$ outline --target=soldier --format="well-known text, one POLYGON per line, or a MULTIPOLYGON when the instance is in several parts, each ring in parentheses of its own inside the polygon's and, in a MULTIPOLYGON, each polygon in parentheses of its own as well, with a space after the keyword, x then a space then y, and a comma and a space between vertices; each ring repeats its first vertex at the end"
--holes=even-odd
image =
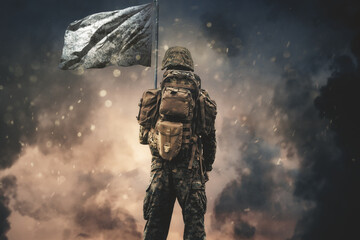
POLYGON ((185 226, 183 240, 204 240, 206 236, 204 226, 204 215, 206 211, 207 200, 205 193, 205 183, 208 179, 207 172, 211 171, 215 157, 216 147, 215 129, 216 105, 207 92, 201 88, 201 80, 194 72, 194 64, 189 50, 183 47, 171 47, 166 52, 162 64, 162 70, 165 70, 160 89, 152 89, 145 91, 141 100, 138 119, 140 126, 140 143, 149 145, 152 156, 151 169, 151 181, 146 191, 143 208, 145 221, 147 220, 144 231, 144 240, 165 240, 167 237, 175 200, 177 199, 182 209, 182 213, 185 226))

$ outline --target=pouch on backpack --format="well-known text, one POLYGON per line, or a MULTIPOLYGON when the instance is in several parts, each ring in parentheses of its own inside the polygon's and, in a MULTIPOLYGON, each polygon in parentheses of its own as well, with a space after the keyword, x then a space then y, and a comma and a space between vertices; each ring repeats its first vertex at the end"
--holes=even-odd
POLYGON ((157 109, 158 107, 158 103, 160 99, 160 94, 161 90, 159 89, 149 89, 143 93, 142 97, 139 104, 139 113, 137 119, 139 124, 145 128, 150 129, 156 120, 157 109))
POLYGON ((160 104, 159 111, 160 115, 164 116, 167 118, 179 120, 183 120, 189 117, 193 110, 194 106, 194 101, 190 90, 183 88, 165 87, 162 92, 161 102, 160 104))
POLYGON ((181 148, 182 143, 183 125, 181 122, 174 122, 159 120, 156 125, 156 128, 155 128, 157 136, 157 146, 159 153, 159 154, 162 158, 170 161, 171 160, 178 155, 179 152, 181 148))

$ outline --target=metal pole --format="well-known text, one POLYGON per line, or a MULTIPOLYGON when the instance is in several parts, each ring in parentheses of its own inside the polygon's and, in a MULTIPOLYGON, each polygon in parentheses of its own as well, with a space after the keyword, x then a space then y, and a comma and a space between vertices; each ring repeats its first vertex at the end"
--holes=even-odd
POLYGON ((155 89, 157 88, 157 84, 158 66, 158 49, 159 31, 159 7, 158 0, 154 0, 155 10, 155 68, 154 79, 155 89))

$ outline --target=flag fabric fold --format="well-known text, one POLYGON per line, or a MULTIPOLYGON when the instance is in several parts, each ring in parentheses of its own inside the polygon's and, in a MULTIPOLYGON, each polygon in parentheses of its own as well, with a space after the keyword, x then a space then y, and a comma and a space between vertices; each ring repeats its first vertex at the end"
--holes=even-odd
POLYGON ((151 62, 152 34, 152 23, 153 3, 143 5, 135 6, 120 10, 98 13, 86 17, 80 20, 75 21, 69 25, 65 33, 63 49, 59 67, 64 70, 71 70, 81 68, 102 68, 110 65, 125 66, 137 65, 150 66, 151 62))

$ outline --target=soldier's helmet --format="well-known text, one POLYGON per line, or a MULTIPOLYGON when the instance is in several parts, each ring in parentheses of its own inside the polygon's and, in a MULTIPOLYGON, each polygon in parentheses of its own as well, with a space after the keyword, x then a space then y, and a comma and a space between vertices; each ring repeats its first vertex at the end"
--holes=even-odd
POLYGON ((192 59, 190 51, 186 48, 184 47, 176 46, 174 47, 170 47, 165 53, 165 55, 162 62, 162 70, 166 69, 164 68, 171 69, 180 69, 194 71, 194 66, 193 59, 192 59))

